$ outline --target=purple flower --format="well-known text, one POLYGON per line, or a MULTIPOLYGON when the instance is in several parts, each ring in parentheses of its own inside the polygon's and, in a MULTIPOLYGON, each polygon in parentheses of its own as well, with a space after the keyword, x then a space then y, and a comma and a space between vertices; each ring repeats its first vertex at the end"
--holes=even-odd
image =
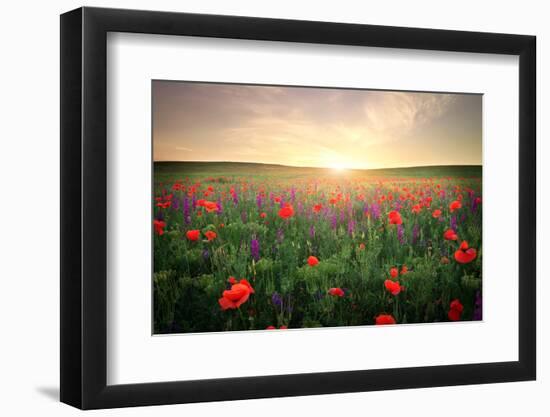
POLYGON ((331 225, 332 229, 337 229, 338 219, 335 213, 331 217, 331 225))
POLYGON ((273 305, 274 305, 278 307, 282 307, 283 303, 283 299, 281 295, 279 293, 275 292, 274 291, 271 298, 273 305))
POLYGON ((480 292, 479 289, 476 293, 476 297, 475 299, 473 315, 472 319, 475 320, 482 320, 482 297, 480 292))
POLYGON ((370 209, 372 218, 376 220, 378 220, 380 216, 380 207, 377 203, 373 203, 375 204, 372 204, 370 209))
POLYGON ((262 205, 263 203, 261 194, 257 194, 256 201, 257 206, 260 211, 262 209, 262 205))
POLYGON ((350 220, 348 223, 348 233, 350 236, 353 235, 355 228, 355 222, 354 220, 350 220))
POLYGON ((171 208, 174 210, 178 210, 179 208, 179 200, 178 198, 174 198, 173 201, 171 208))
POLYGON ((185 197, 183 201, 183 215, 185 223, 188 224, 191 222, 190 212, 190 208, 189 201, 187 197, 185 197))
POLYGON ((260 258, 260 246, 259 241, 255 238, 254 237, 251 241, 251 246, 250 244, 251 251, 251 255, 253 259, 257 262, 260 258))
POLYGON ((222 201, 221 197, 218 197, 217 202, 217 207, 218 207, 217 211, 218 215, 224 214, 223 213, 223 208, 222 201))
POLYGON ((405 244, 404 231, 404 229, 402 225, 400 224, 401 225, 397 225, 397 236, 400 243, 401 245, 405 244))
POLYGON ((471 212, 474 213, 477 211, 478 205, 478 200, 475 198, 473 198, 471 202, 471 212))
POLYGON ((412 244, 414 245, 416 242, 419 236, 419 232, 420 232, 418 224, 416 224, 413 226, 412 235, 412 244))
POLYGON ((457 220, 456 216, 452 216, 451 219, 450 224, 451 230, 452 228, 455 232, 456 234, 457 230, 457 220))
POLYGON ((315 238, 315 229, 314 225, 311 225, 309 231, 309 235, 311 239, 315 238))

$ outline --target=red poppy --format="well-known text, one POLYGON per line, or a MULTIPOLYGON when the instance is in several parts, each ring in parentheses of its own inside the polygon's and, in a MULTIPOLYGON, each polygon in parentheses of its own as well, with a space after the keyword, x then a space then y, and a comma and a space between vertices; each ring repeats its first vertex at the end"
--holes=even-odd
POLYGON ((449 207, 451 213, 458 209, 460 209, 462 206, 461 202, 458 200, 456 200, 452 202, 449 207))
POLYGON ((432 216, 433 218, 437 218, 441 217, 442 211, 438 209, 437 209, 432 212, 432 216))
POLYGON ((232 284, 232 285, 237 283, 237 280, 234 278, 236 277, 230 276, 228 280, 229 283, 232 284))
POLYGON ((205 235, 208 240, 209 241, 210 241, 214 240, 217 236, 217 234, 213 231, 208 230, 208 231, 205 232, 205 235))
POLYGON ((260 218, 266 218, 267 214, 265 212, 261 212, 263 213, 260 213, 260 218))
POLYGON ((388 325, 395 324, 396 322, 393 316, 388 314, 381 314, 377 316, 375 320, 376 325, 388 325))
POLYGON ((359 248, 360 250, 364 250, 366 247, 364 243, 360 243, 359 248))
POLYGON ((448 314, 448 318, 452 321, 456 321, 460 320, 464 307, 463 306, 457 298, 450 303, 450 308, 448 314))
POLYGON ((278 214, 281 218, 286 219, 287 219, 293 216, 294 214, 294 210, 292 206, 293 205, 291 205, 287 203, 284 207, 280 209, 278 214))
POLYGON ((403 265, 400 273, 402 274, 400 275, 406 274, 408 271, 408 267, 405 265, 403 265))
POLYGON ((391 225, 392 224, 398 225, 402 224, 402 219, 400 213, 397 211, 391 211, 388 215, 388 217, 391 225))
POLYGON ((164 221, 160 220, 154 220, 153 224, 154 226, 155 234, 156 232, 159 236, 164 234, 164 228, 166 225, 166 223, 164 221))
POLYGON ((397 278, 397 277, 399 274, 398 268, 394 267, 393 266, 390 270, 390 276, 393 278, 397 278))
POLYGON ((157 205, 159 207, 165 209, 170 207, 172 203, 170 202, 172 201, 166 201, 164 202, 158 202, 157 205))
POLYGON ((453 229, 449 229, 444 232, 443 236, 445 240, 457 240, 458 237, 456 233, 453 229))
POLYGON ((416 214, 420 213, 421 209, 421 205, 419 204, 412 206, 412 212, 416 214))
POLYGON ((329 294, 333 296, 342 297, 344 297, 345 293, 341 288, 330 288, 328 291, 329 294))
POLYGON ((322 204, 315 204, 313 208, 314 212, 318 213, 319 212, 322 210, 322 204))
POLYGON ((316 266, 319 262, 318 258, 314 256, 309 256, 307 262, 311 267, 316 266))
POLYGON ((276 328, 275 326, 271 325, 267 327, 266 326, 266 330, 275 330, 276 328))
POLYGON ((239 283, 233 284, 230 290, 225 290, 222 295, 222 297, 218 300, 219 304, 223 310, 239 308, 243 303, 247 301, 250 295, 254 293, 254 290, 246 279, 241 279, 239 283))
POLYGON ((393 295, 398 295, 401 291, 402 288, 401 287, 398 281, 394 281, 387 279, 389 280, 385 280, 384 284, 386 289, 393 295))
POLYGON ((219 209, 217 203, 209 201, 206 201, 204 204, 205 209, 210 213, 211 212, 218 211, 219 209))
POLYGON ((455 252, 454 256, 456 261, 463 264, 470 263, 476 258, 477 254, 476 250, 473 248, 469 248, 467 241, 463 241, 460 246, 458 250, 455 252))
POLYGON ((196 241, 199 239, 200 235, 200 231, 198 230, 189 230, 186 234, 187 239, 191 241, 196 241))

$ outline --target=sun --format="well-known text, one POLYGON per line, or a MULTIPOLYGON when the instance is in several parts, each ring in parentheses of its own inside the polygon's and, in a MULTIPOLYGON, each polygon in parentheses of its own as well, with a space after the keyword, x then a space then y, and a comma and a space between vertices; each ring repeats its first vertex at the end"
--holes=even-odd
POLYGON ((329 167, 333 170, 339 172, 345 171, 347 169, 345 165, 343 163, 339 162, 334 162, 329 165, 329 167))

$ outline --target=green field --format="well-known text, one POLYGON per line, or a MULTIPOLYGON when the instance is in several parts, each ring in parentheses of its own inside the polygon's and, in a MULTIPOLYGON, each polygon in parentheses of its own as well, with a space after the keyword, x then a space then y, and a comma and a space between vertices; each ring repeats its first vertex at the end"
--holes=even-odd
POLYGON ((239 176, 254 176, 284 178, 303 177, 327 177, 339 176, 354 177, 385 177, 389 178, 406 177, 424 177, 428 178, 441 177, 474 177, 481 178, 482 167, 478 165, 454 166, 435 166, 362 170, 346 170, 344 174, 331 169, 323 168, 312 168, 292 167, 283 165, 252 163, 220 162, 154 162, 154 169, 155 181, 177 180, 186 177, 226 176, 230 177, 239 176))
POLYGON ((393 323, 424 323, 481 319, 482 203, 481 166, 436 166, 370 170, 336 170, 247 163, 217 162, 155 162, 154 167, 153 225, 154 241, 154 333, 172 333, 347 326, 393 323))

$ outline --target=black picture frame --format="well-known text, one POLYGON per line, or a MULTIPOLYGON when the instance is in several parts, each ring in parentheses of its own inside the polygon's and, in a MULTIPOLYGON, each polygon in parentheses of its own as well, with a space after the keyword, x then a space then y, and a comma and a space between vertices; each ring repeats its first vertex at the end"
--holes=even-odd
POLYGON ((89 409, 322 394, 532 380, 536 378, 536 89, 536 38, 532 36, 274 19, 96 8, 83 7, 61 15, 61 359, 61 401, 82 409, 89 409), (107 275, 106 271, 107 243, 107 180, 106 42, 108 32, 121 32, 344 45, 517 55, 519 62, 519 361, 507 362, 334 372, 118 385, 107 386, 107 275))

